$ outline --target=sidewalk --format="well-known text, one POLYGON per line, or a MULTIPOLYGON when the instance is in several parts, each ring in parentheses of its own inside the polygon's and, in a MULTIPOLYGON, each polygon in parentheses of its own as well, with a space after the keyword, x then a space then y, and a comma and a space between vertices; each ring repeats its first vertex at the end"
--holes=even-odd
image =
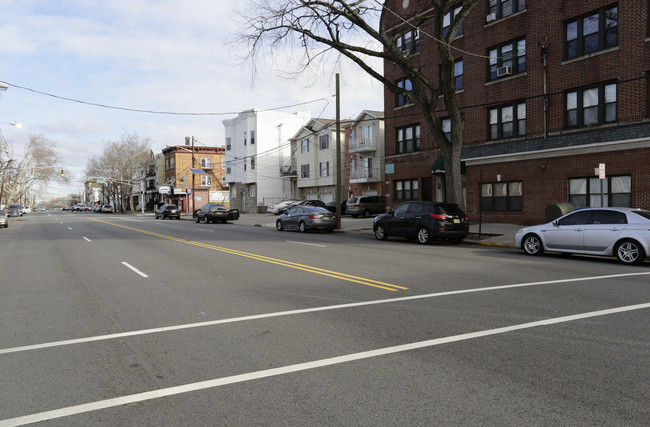
MULTIPOLYGON (((512 224, 488 223, 484 223, 479 227, 479 224, 470 224, 470 236, 464 240, 465 243, 476 244, 487 246, 508 247, 514 247, 514 235, 521 226, 512 224), (481 233, 479 237, 479 228, 481 233)), ((341 223, 341 231, 373 234, 372 226, 373 218, 354 218, 347 216, 343 216, 341 223)), ((276 216, 271 214, 249 214, 245 213, 240 215, 239 220, 235 221, 236 224, 275 228, 276 216)))

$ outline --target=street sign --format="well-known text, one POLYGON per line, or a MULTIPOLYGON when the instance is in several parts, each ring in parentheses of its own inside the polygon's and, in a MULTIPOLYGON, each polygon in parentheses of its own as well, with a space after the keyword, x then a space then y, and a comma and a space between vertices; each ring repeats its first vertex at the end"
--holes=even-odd
POLYGON ((96 179, 96 183, 100 184, 104 184, 106 183, 105 179, 96 179))
POLYGON ((168 186, 160 186, 159 189, 159 193, 162 194, 170 194, 171 192, 171 188, 168 186))
POLYGON ((603 180, 606 178, 605 169, 605 163, 601 163, 599 164, 598 173, 599 179, 603 180))

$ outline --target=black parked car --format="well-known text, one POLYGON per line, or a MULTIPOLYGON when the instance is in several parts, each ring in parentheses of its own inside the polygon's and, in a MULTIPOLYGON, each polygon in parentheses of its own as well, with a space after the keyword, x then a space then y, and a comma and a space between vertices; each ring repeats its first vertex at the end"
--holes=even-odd
MULTIPOLYGON (((331 201, 333 202, 328 202, 326 205, 326 209, 333 213, 336 213, 336 201, 331 201)), ((345 200, 341 201, 341 210, 340 214, 343 215, 346 213, 346 206, 347 202, 345 200)))
POLYGON ((155 209, 155 219, 162 218, 162 219, 169 218, 175 218, 179 221, 181 213, 179 208, 175 205, 169 204, 165 204, 155 209))
POLYGON ((375 218, 373 224, 373 230, 378 240, 386 240, 388 236, 401 236, 411 240, 417 239, 418 243, 427 244, 436 239, 446 240, 455 243, 460 243, 469 233, 469 224, 467 216, 456 204, 414 201, 403 203, 381 215, 375 218))
POLYGON ((337 222, 337 217, 325 208, 313 206, 294 206, 285 213, 280 215, 276 222, 276 230, 281 231, 288 229, 293 229, 302 232, 312 229, 319 229, 327 232, 331 232, 336 228, 337 222))
POLYGON ((221 204, 208 203, 202 206, 201 209, 197 210, 195 214, 195 219, 198 224, 202 220, 207 223, 211 222, 218 222, 227 223, 228 220, 235 220, 239 219, 239 209, 228 209, 225 205, 221 204))

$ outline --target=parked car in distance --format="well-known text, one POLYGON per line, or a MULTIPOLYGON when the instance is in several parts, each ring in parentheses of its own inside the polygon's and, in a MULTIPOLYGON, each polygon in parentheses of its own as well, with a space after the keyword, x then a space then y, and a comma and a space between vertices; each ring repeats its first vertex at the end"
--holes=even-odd
POLYGON ((235 220, 239 219, 239 209, 229 209, 223 204, 208 203, 202 206, 201 209, 197 210, 195 214, 195 220, 198 224, 202 219, 205 223, 214 222, 218 222, 227 223, 228 220, 235 220))
POLYGON ((276 222, 276 229, 279 231, 294 229, 303 232, 316 229, 323 230, 327 232, 331 232, 336 228, 337 222, 337 217, 328 210, 322 207, 305 205, 291 207, 286 213, 280 215, 276 222))
POLYGON ((313 206, 317 207, 326 208, 326 204, 320 200, 302 200, 289 205, 281 209, 280 208, 280 213, 286 213, 289 209, 290 208, 296 206, 313 206))
POLYGON ((299 202, 296 200, 286 200, 270 206, 267 209, 267 213, 271 213, 277 215, 279 215, 281 210, 286 207, 290 205, 299 202))
POLYGON ((641 264, 650 252, 650 211, 638 209, 618 208, 583 208, 567 214, 547 224, 521 228, 515 235, 515 247, 522 249, 527 255, 540 255, 545 251, 558 252, 572 254, 583 254, 607 256, 615 256, 622 264, 641 264))
POLYGON ((386 213, 386 204, 384 196, 353 196, 347 201, 346 208, 346 212, 355 218, 361 215, 366 218, 374 214, 386 213))
MULTIPOLYGON (((326 203, 326 209, 333 213, 336 213, 336 201, 333 201, 326 203)), ((341 201, 341 210, 340 214, 342 215, 346 214, 346 201, 341 201)))
POLYGON ((9 221, 7 216, 4 211, 0 210, 0 227, 6 228, 8 227, 8 223, 9 221))
POLYGON ((89 205, 82 203, 80 203, 75 205, 70 209, 73 211, 79 212, 84 211, 91 211, 91 207, 89 205))
POLYGON ((12 217, 18 216, 19 217, 23 216, 23 210, 22 206, 18 205, 9 205, 9 206, 7 210, 7 216, 12 217))
POLYGON ((452 243, 460 243, 469 233, 469 222, 467 216, 456 204, 415 201, 403 203, 381 215, 377 216, 373 221, 373 229, 376 239, 385 240, 390 236, 401 236, 409 240, 416 240, 421 244, 427 244, 434 240, 446 240, 452 243))
POLYGON ((112 206, 108 204, 105 204, 101 206, 101 212, 104 213, 113 213, 114 211, 113 207, 112 206))
POLYGON ((99 204, 95 204, 94 206, 93 204, 93 212, 101 212, 102 208, 103 205, 99 204))
POLYGON ((164 205, 157 206, 154 211, 155 217, 156 219, 175 218, 180 221, 181 212, 177 205, 169 204, 162 204, 164 205))

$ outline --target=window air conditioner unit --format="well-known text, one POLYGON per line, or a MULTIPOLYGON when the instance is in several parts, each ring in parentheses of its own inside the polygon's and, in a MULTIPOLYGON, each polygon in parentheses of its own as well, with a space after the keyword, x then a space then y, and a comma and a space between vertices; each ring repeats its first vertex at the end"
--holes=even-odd
POLYGON ((497 68, 497 77, 501 77, 505 76, 512 75, 512 67, 510 66, 503 66, 505 67, 501 67, 497 68))
POLYGON ((496 14, 495 12, 489 13, 491 14, 486 15, 486 22, 491 22, 496 20, 496 14))

